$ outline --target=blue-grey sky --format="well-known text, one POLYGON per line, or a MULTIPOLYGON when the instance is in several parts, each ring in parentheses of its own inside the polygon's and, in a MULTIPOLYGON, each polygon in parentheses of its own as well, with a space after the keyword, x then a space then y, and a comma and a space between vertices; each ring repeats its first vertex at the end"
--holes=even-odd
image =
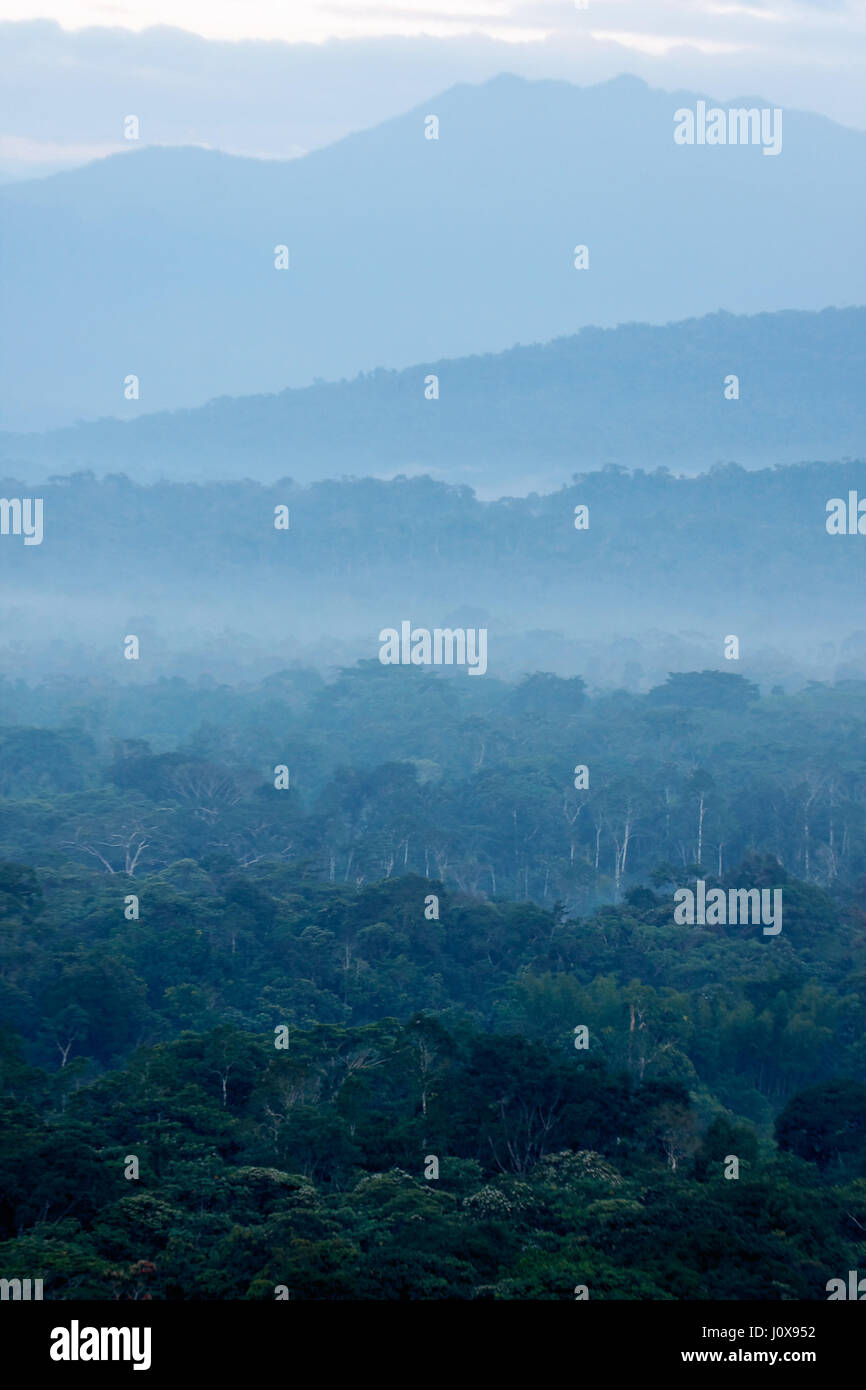
POLYGON ((866 129, 866 0, 617 0, 446 0, 440 5, 428 0, 185 0, 0 0, 0 177, 30 177, 126 148, 121 124, 128 113, 140 116, 142 143, 193 143, 261 157, 292 157, 400 112, 458 81, 481 81, 502 71, 591 83, 629 71, 666 90, 689 88, 723 99, 755 93, 776 104, 818 111, 846 124, 866 129))

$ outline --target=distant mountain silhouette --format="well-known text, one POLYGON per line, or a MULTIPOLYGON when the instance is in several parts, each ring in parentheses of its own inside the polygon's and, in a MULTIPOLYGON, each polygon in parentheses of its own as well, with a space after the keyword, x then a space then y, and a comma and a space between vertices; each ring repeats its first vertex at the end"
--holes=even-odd
MULTIPOLYGON (((201 404, 220 395, 279 390, 383 366, 400 367, 551 339, 590 324, 659 323, 724 310, 739 313, 866 303, 862 231, 866 209, 866 136, 811 114, 785 111, 782 153, 768 159, 758 147, 677 146, 673 112, 698 100, 694 93, 664 93, 628 76, 590 88, 503 76, 479 86, 458 85, 411 112, 294 161, 255 161, 197 149, 151 147, 120 154, 74 171, 0 189, 3 341, 0 369, 2 421, 8 429, 34 431, 108 414, 120 417, 201 404), (140 377, 140 400, 125 401, 122 384, 130 373, 140 377), (274 247, 289 246, 290 269, 274 269, 274 247), (572 265, 577 243, 590 248, 589 270, 572 265), (439 140, 424 139, 424 119, 439 117, 439 140)), ((724 104, 773 105, 762 97, 724 104)))
POLYGON ((219 399, 199 409, 156 414, 126 423, 106 420, 39 435, 0 435, 0 467, 17 476, 30 478, 85 469, 101 474, 124 471, 137 480, 294 479, 302 483, 329 477, 426 472, 451 482, 471 484, 484 497, 558 486, 580 469, 611 463, 631 467, 665 466, 692 473, 729 459, 749 467, 821 458, 862 457, 866 428, 866 308, 812 312, 790 311, 751 317, 721 313, 664 327, 630 325, 608 330, 589 329, 546 345, 363 375, 354 380, 263 396, 219 399), (733 374, 739 378, 739 399, 726 399, 724 382, 733 374), (426 399, 425 380, 438 376, 439 399, 426 399))

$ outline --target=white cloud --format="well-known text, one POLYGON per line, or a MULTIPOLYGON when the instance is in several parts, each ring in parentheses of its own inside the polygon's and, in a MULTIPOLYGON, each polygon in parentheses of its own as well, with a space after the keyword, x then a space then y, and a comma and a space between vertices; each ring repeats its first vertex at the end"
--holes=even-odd
POLYGON ((26 165, 67 166, 71 167, 127 149, 129 145, 123 142, 64 143, 55 141, 43 141, 21 136, 0 134, 0 160, 8 167, 15 164, 26 165))
POLYGON ((97 4, 92 0, 0 0, 4 16, 32 21, 0 24, 0 130, 8 143, 0 161, 5 177, 81 162, 118 148, 124 115, 135 112, 142 121, 142 143, 194 144, 262 157, 289 158, 414 107, 457 82, 482 82, 502 72, 590 84, 630 72, 658 88, 700 91, 722 100, 753 93, 776 105, 814 110, 866 130, 866 0, 653 0, 590 0, 585 9, 568 0, 325 0, 134 0, 97 4))
POLYGON ((96 26, 117 26, 138 32, 154 26, 172 26, 215 40, 280 40, 288 42, 323 42, 330 38, 483 34, 497 39, 518 32, 522 41, 573 30, 575 12, 592 17, 593 24, 634 34, 692 35, 695 26, 725 26, 731 22, 764 25, 769 21, 808 29, 810 16, 838 29, 863 14, 865 0, 710 0, 589 0, 585 6, 574 0, 443 0, 440 5, 427 0, 252 0, 116 0, 115 4, 92 0, 3 0, 4 20, 53 19, 70 31, 96 26))
POLYGON ((624 48, 653 56, 665 56, 675 48, 690 48, 704 54, 731 54, 743 51, 748 45, 702 38, 681 36, 629 32, 617 30, 591 30, 591 37, 600 42, 613 42, 624 48))

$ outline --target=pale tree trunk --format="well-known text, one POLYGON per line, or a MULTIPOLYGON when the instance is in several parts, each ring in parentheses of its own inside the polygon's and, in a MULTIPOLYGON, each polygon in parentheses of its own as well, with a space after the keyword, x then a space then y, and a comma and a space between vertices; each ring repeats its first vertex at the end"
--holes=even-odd
POLYGON ((703 829, 705 810, 705 800, 703 791, 700 796, 699 807, 698 832, 697 853, 697 864, 702 866, 703 842, 703 829))
POLYGON ((808 816, 808 811, 810 798, 805 804, 803 818, 804 852, 804 877, 808 880, 810 869, 809 835, 810 831, 808 816))
POLYGON ((631 812, 629 807, 626 813, 626 817, 621 841, 615 837, 614 843, 615 847, 615 901, 619 900, 620 891, 622 880, 626 872, 628 851, 631 833, 631 812))
POLYGON ((226 1107, 227 1103, 227 1082, 232 1068, 230 1064, 223 1072, 219 1073, 221 1085, 222 1099, 223 1106, 226 1107))
POLYGON ((635 1064, 635 1050, 637 1046, 638 1054, 637 1063, 639 1080, 643 1081, 646 1063, 645 1035, 642 1036, 645 1026, 642 1010, 636 1006, 632 1000, 629 1006, 629 1019, 628 1065, 631 1070, 635 1064))

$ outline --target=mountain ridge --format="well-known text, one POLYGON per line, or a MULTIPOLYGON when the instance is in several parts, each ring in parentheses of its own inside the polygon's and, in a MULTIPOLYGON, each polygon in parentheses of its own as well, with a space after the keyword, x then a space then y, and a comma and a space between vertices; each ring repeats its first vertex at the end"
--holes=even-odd
POLYGON ((6 471, 33 478, 40 470, 128 472, 136 478, 211 481, 247 477, 265 481, 288 476, 305 483, 331 476, 423 472, 494 495, 495 489, 558 486, 576 469, 610 462, 624 467, 667 466, 694 473, 730 459, 749 467, 860 455, 866 430, 866 407, 860 385, 866 372, 866 308, 827 308, 815 314, 792 310, 742 317, 723 312, 662 326, 642 324, 586 328, 544 344, 517 345, 501 353, 416 364, 401 371, 380 368, 343 381, 240 397, 219 397, 200 407, 119 421, 110 418, 40 435, 0 434, 0 464, 6 471), (737 374, 740 399, 725 399, 725 380, 737 374), (427 400, 425 382, 438 377, 439 400, 427 400))
POLYGON ((591 324, 667 323, 716 311, 752 313, 866 303, 866 274, 859 237, 866 210, 866 135, 810 113, 786 112, 781 157, 764 160, 760 148, 682 148, 673 143, 673 112, 696 94, 655 90, 636 78, 585 86, 504 75, 481 85, 461 83, 413 110, 293 160, 256 160, 202 149, 148 148, 109 157, 78 170, 0 188, 5 221, 1 308, 11 329, 3 346, 1 406, 3 427, 33 432, 110 414, 118 418, 199 405, 219 395, 246 395, 352 376, 380 364, 398 371, 416 362, 503 351, 515 342, 544 342, 591 324), (440 139, 424 140, 423 114, 440 116, 440 139), (590 247, 589 271, 573 267, 576 244, 590 247), (139 400, 124 399, 124 382, 131 373, 140 380, 139 400), (290 250, 289 271, 274 269, 275 246, 290 250))

